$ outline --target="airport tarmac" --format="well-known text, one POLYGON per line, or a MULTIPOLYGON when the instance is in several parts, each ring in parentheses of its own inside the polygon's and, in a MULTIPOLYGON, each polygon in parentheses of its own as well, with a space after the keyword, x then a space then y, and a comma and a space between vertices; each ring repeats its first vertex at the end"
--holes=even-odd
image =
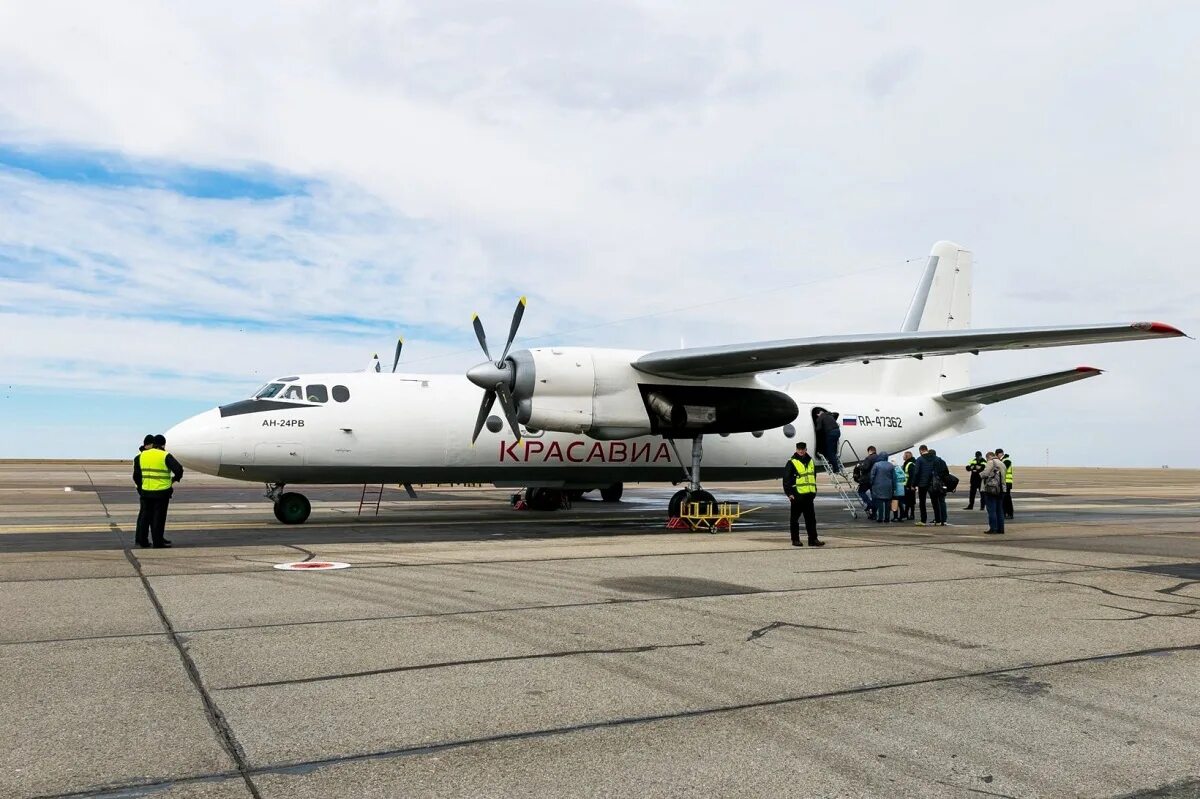
POLYGON ((760 507, 730 534, 691 534, 661 528, 669 487, 627 486, 623 503, 583 501, 557 514, 514 511, 500 488, 420 488, 417 501, 389 488, 379 516, 356 517, 361 488, 312 488, 313 519, 298 528, 277 524, 259 487, 188 474, 171 507, 169 550, 130 549, 137 499, 123 462, 0 462, 0 700, 5 708, 0 797, 93 796, 180 799, 442 796, 996 796, 1179 797, 1200 795, 1200 470, 1017 469, 1016 517, 1004 537, 984 536, 984 513, 963 510, 963 494, 950 497, 950 528, 855 522, 827 496, 818 505, 826 548, 791 548, 777 483, 710 487, 717 496, 760 507), (305 559, 344 561, 352 567, 332 572, 282 572, 274 564, 305 559))

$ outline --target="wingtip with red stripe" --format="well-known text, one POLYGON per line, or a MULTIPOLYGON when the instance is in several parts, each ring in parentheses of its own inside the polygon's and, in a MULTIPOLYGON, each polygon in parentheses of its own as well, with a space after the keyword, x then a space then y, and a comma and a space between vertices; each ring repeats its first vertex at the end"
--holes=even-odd
POLYGON ((1187 336, 1184 332, 1173 326, 1162 322, 1140 322, 1133 325, 1135 328, 1149 332, 1165 336, 1187 336))

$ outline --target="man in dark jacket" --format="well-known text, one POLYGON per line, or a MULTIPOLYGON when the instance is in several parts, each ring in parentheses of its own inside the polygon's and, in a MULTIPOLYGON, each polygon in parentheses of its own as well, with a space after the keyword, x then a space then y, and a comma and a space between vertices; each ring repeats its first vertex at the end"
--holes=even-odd
POLYGON ((934 474, 934 464, 936 456, 932 454, 926 445, 920 445, 919 450, 919 455, 916 459, 916 464, 913 468, 913 482, 917 489, 920 508, 920 521, 915 524, 919 526, 925 526, 927 522, 927 502, 929 495, 929 490, 934 474))
POLYGON ((915 514, 917 488, 915 480, 916 467, 917 463, 910 450, 906 450, 903 454, 903 460, 901 466, 904 471, 906 480, 904 490, 904 496, 901 507, 901 520, 914 520, 915 514))
POLYGON ((857 493, 869 518, 874 519, 874 503, 870 493, 871 481, 871 471, 878 458, 876 447, 870 444, 867 449, 867 455, 856 468, 857 478, 857 493))
POLYGON ((946 504, 946 484, 945 480, 950 474, 948 466, 944 460, 937 455, 936 450, 930 449, 927 454, 932 456, 932 477, 929 484, 929 495, 932 501, 934 513, 934 525, 945 526, 948 520, 948 514, 946 504))
MULTIPOLYGON (((145 530, 148 523, 144 503, 141 502, 142 491, 141 486, 139 481, 135 480, 137 484, 136 488, 139 498, 139 512, 135 528, 135 530, 145 530)), ((154 434, 148 434, 144 436, 143 444, 139 448, 139 453, 143 452, 153 447, 154 438, 154 434)))
POLYGON ((154 548, 169 548, 172 543, 165 538, 165 524, 170 499, 173 493, 173 485, 182 479, 184 469, 175 458, 165 451, 166 438, 160 434, 153 437, 152 446, 142 451, 135 457, 133 465, 133 480, 141 495, 141 504, 135 536, 138 547, 151 547, 151 536, 154 548))
POLYGON ((841 430, 837 420, 838 416, 836 412, 823 411, 818 417, 817 427, 818 452, 826 458, 835 472, 841 472, 841 467, 838 452, 840 445, 841 430))
POLYGON ((806 443, 800 441, 796 446, 796 452, 786 465, 783 480, 783 491, 790 501, 790 532, 792 545, 798 547, 802 546, 799 537, 799 517, 804 516, 809 546, 817 547, 824 546, 824 542, 817 539, 815 508, 816 484, 816 464, 808 453, 806 443))
MULTIPOLYGON (((976 451, 974 458, 966 464, 966 470, 969 474, 970 486, 969 500, 967 505, 964 509, 969 510, 973 510, 976 496, 980 490, 981 484, 981 474, 987 463, 981 451, 976 451)), ((981 499, 981 509, 982 507, 982 497, 981 499)))

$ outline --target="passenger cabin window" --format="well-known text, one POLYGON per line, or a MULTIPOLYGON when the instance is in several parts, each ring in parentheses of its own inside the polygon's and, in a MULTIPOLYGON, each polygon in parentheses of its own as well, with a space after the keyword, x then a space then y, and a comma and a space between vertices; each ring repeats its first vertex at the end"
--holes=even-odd
POLYGON ((306 386, 306 394, 308 402, 323 403, 328 402, 328 394, 326 386, 318 384, 319 385, 310 385, 306 386))
POLYGON ((284 384, 280 383, 270 383, 263 387, 255 394, 255 398, 271 398, 277 396, 284 387, 284 384))
POLYGON ((282 398, 286 400, 303 400, 304 396, 300 385, 289 385, 285 391, 282 398))
POLYGON ((342 385, 335 385, 332 389, 332 396, 335 401, 340 402, 345 402, 349 399, 350 395, 348 388, 342 385))

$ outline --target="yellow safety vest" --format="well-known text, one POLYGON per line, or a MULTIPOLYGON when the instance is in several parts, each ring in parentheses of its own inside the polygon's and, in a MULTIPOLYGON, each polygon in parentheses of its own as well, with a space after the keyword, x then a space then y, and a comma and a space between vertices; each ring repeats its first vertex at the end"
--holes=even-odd
POLYGON ((795 485, 797 494, 815 494, 817 490, 815 471, 815 460, 811 459, 806 467, 802 461, 797 458, 792 458, 791 461, 795 468, 797 473, 795 485))
POLYGON ((1010 457, 1006 456, 1004 462, 1006 468, 1005 473, 1005 483, 1009 485, 1013 484, 1013 469, 1011 459, 1010 457))
POLYGON ((172 473, 166 466, 167 451, 151 448, 140 453, 139 458, 142 480, 141 485, 142 491, 162 491, 172 488, 172 473))

